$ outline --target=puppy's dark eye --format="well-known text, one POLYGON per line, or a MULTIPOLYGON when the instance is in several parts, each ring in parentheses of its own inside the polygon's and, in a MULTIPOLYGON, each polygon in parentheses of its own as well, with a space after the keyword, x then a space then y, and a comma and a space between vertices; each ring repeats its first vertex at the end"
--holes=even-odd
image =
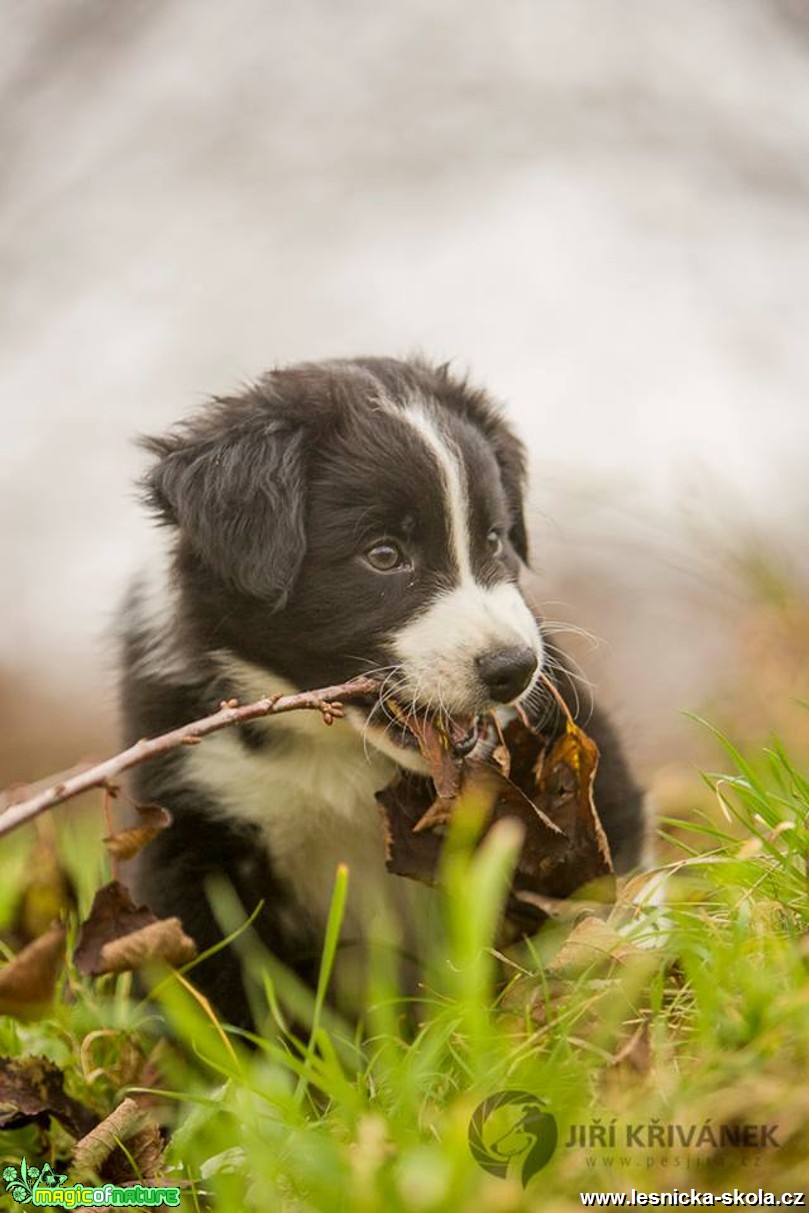
POLYGON ((365 559, 375 570, 385 572, 393 571, 406 566, 407 562, 400 548, 392 542, 381 542, 373 546, 364 553, 365 559))
POLYGON ((488 554, 494 558, 499 558, 503 552, 503 543, 502 538, 498 531, 493 529, 488 534, 486 539, 488 554))

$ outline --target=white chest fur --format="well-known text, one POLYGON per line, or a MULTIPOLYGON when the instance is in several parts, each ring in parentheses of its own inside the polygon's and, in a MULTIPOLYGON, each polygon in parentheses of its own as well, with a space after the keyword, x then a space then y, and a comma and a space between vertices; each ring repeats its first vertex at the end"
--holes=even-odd
MULTIPOLYGON (((274 868, 295 893, 294 914, 320 932, 327 918, 337 866, 345 863, 349 876, 349 898, 342 933, 345 941, 398 939, 409 946, 412 942, 414 902, 424 901, 427 891, 385 871, 384 837, 380 813, 374 794, 396 777, 394 761, 365 743, 359 733, 344 719, 326 727, 318 713, 301 711, 260 722, 268 736, 265 749, 248 750, 235 732, 226 730, 211 737, 187 754, 185 776, 208 792, 225 815, 254 822, 262 831, 274 868)), ((239 683, 255 699, 268 691, 266 675, 257 687, 255 672, 241 666, 239 683)), ((273 678, 273 690, 282 689, 273 678)))

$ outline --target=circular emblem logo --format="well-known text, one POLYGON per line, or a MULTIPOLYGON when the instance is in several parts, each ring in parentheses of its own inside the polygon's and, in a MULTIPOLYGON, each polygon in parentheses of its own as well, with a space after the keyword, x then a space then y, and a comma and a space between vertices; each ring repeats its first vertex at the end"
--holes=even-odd
POLYGON ((546 1165, 554 1153, 559 1138, 556 1120, 539 1097, 524 1091, 508 1090, 496 1093, 482 1101, 475 1110, 469 1122, 468 1137, 470 1150, 477 1163, 488 1173, 503 1178, 507 1176, 510 1166, 515 1166, 521 1159, 520 1178, 524 1188, 533 1176, 546 1165))

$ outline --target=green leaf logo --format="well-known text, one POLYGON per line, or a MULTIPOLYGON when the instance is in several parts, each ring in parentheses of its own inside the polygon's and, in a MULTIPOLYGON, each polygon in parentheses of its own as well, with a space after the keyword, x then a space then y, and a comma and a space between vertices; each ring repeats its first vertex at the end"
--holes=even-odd
POLYGON ((1 1173, 7 1190, 16 1203, 27 1204, 32 1200, 34 1192, 43 1184, 51 1188, 59 1187, 67 1181, 67 1175, 55 1173, 50 1164, 46 1163, 40 1168, 35 1165, 28 1165, 27 1159, 23 1157, 18 1168, 12 1165, 6 1166, 1 1173))

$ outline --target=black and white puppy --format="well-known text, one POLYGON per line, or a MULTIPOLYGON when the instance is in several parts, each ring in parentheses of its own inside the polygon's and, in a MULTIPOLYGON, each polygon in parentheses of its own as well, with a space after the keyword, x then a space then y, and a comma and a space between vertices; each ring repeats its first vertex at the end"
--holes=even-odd
MULTIPOLYGON (((474 745, 479 714, 537 695, 539 670, 559 668, 517 581, 528 554, 523 511, 524 451, 491 399, 443 369, 415 361, 370 358, 305 364, 271 372, 244 394, 216 401, 168 434, 145 443, 156 459, 145 480, 148 502, 169 531, 163 567, 135 581, 124 614, 123 712, 128 743, 212 712, 224 698, 247 702, 269 692, 322 687, 371 671, 385 681, 383 697, 353 707, 328 729, 316 713, 294 713, 222 732, 134 771, 133 794, 139 802, 160 802, 175 821, 143 854, 136 889, 159 915, 177 914, 203 950, 222 937, 208 898, 212 878, 228 881, 249 913, 263 903, 254 927, 273 954, 310 983, 316 974, 335 871, 341 861, 349 867, 350 897, 344 925, 345 952, 362 951, 396 924, 403 948, 417 947, 413 886, 385 871, 382 827, 374 795, 403 768, 422 768, 409 730, 384 706, 389 696, 409 710, 444 713, 467 749, 474 745)), ((608 721, 589 705, 588 730, 602 749, 595 797, 619 871, 638 862, 643 834, 642 801, 608 721)), ((237 959, 230 948, 195 970, 195 978, 230 1022, 251 1023, 237 959)))

